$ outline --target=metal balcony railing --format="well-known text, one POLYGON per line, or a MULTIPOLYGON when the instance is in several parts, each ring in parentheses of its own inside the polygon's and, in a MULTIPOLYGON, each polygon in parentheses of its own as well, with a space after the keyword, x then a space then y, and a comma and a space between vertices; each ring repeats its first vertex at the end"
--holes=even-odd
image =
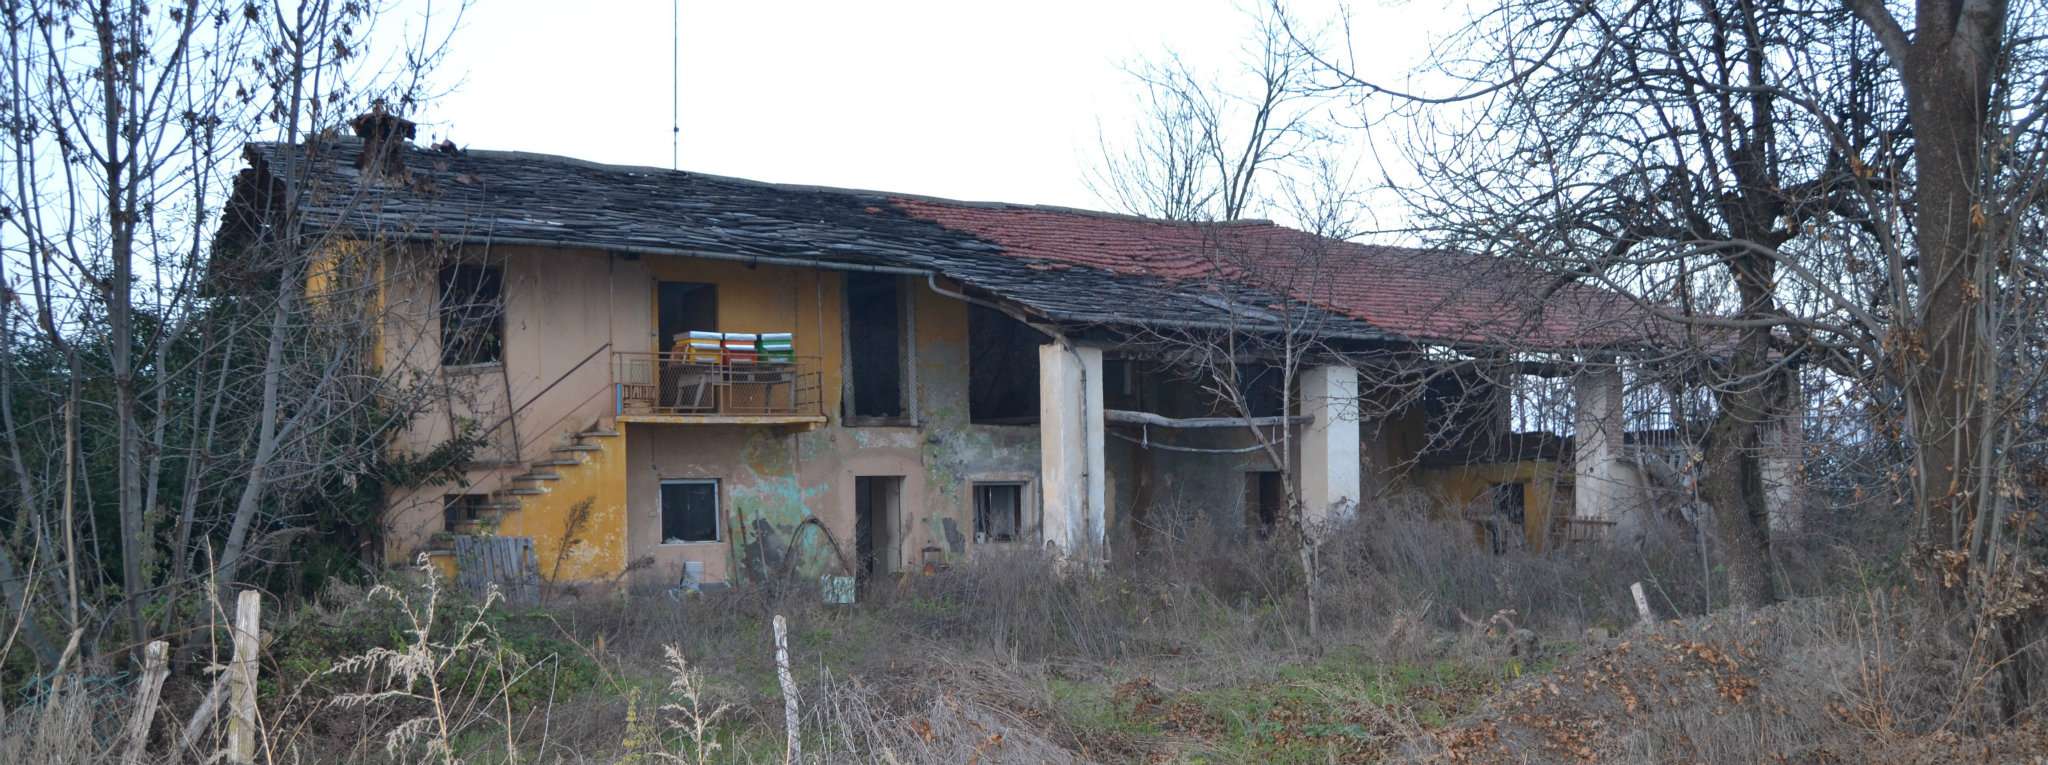
POLYGON ((613 352, 611 373, 618 415, 705 416, 822 416, 822 377, 817 357, 797 356, 755 360, 705 357, 699 354, 637 352, 613 352))

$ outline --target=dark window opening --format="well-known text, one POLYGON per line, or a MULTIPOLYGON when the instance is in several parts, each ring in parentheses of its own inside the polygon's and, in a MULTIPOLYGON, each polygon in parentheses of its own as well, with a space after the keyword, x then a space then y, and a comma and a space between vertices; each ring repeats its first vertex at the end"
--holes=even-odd
POLYGON ((1285 495, 1282 474, 1278 471, 1254 471, 1246 473, 1246 497, 1247 521, 1260 539, 1267 538, 1283 516, 1285 504, 1285 495))
POLYGON ((848 273, 846 278, 847 332, 849 337, 851 397, 846 406, 849 416, 872 418, 902 418, 905 413, 903 384, 904 372, 904 306, 899 277, 882 274, 848 273))
POLYGON ((503 286, 502 271, 499 267, 470 264, 457 264, 443 267, 439 274, 442 363, 445 367, 501 362, 503 347, 503 286))
POLYGON ((691 480, 687 481, 663 481, 660 491, 662 544, 721 541, 721 528, 717 482, 712 480, 691 480))
POLYGON ((1105 359, 1103 363, 1103 389, 1106 408, 1117 409, 1141 409, 1145 408, 1137 392, 1137 379, 1138 371, 1134 362, 1126 359, 1105 359))
POLYGON ((1277 366, 1245 364, 1237 367, 1236 372, 1238 392, 1243 400, 1243 408, 1249 411, 1226 411, 1225 416, 1237 416, 1266 417, 1283 415, 1286 376, 1283 369, 1277 366))
POLYGON ((657 311, 658 337, 657 350, 667 352, 675 350, 685 334, 691 331, 718 331, 716 286, 712 284, 664 281, 657 284, 657 311))
POLYGON ((489 496, 482 494, 464 494, 457 493, 444 495, 444 531, 458 531, 463 524, 480 518, 485 505, 489 502, 489 496))
POLYGON ((1023 528, 1022 502, 1024 485, 1020 483, 980 483, 973 486, 975 508, 975 539, 977 543, 991 542, 1002 543, 1022 540, 1023 528))
POLYGON ((1494 484, 1490 489, 1490 498, 1494 508, 1488 524, 1488 534, 1492 550, 1497 555, 1520 546, 1525 538, 1525 483, 1494 484))
POLYGON ((979 305, 969 307, 969 404, 971 421, 978 423, 1010 424, 1036 421, 1039 415, 1039 347, 1048 341, 1045 335, 998 310, 979 305))

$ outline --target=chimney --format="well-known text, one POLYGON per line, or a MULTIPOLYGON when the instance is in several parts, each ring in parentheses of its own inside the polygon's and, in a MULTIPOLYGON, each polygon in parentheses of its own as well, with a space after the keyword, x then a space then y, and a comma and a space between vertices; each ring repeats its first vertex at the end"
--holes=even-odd
POLYGON ((389 113, 382 101, 375 103, 370 111, 352 120, 350 124, 355 133, 363 140, 362 150, 356 161, 357 168, 362 171, 366 180, 380 178, 403 179, 406 174, 404 159, 406 146, 416 133, 415 123, 389 113))

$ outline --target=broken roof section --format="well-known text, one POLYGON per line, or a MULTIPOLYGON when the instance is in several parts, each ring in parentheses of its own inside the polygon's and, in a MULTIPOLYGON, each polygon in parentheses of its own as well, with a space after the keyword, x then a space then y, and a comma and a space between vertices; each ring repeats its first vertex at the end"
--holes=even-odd
MULTIPOLYGON (((442 151, 402 146, 403 173, 367 180, 357 166, 364 143, 343 137, 311 146, 252 143, 246 153, 251 169, 241 189, 274 189, 293 195, 305 226, 344 235, 483 245, 541 245, 645 253, 809 261, 826 267, 899 269, 937 275, 1063 326, 1215 326, 1260 331, 1279 327, 1279 306, 1291 306, 1284 321, 1315 326, 1323 336, 1560 350, 1633 344, 1646 333, 1624 298, 1501 259, 1425 250, 1368 246, 1325 238, 1264 222, 1186 223, 1050 207, 963 202, 853 190, 773 184, 687 172, 597 164, 558 156, 496 151, 442 151)), ((224 237, 258 226, 251 212, 229 215, 224 237)))

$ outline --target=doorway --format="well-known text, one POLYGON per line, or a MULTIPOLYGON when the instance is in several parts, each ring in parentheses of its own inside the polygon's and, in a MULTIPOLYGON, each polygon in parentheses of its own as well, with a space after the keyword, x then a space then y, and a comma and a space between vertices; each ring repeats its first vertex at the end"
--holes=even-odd
POLYGON ((662 281, 657 284, 657 326, 656 351, 665 353, 676 349, 679 335, 692 331, 718 331, 716 284, 662 281))
POLYGON ((899 476, 856 476, 855 481, 855 516, 856 578, 863 585, 876 578, 896 573, 900 559, 900 508, 903 478, 899 476))
POLYGON ((690 331, 718 331, 716 285, 704 283, 661 281, 657 283, 656 308, 657 336, 654 349, 658 354, 654 366, 658 371, 658 404, 663 412, 695 412, 716 410, 715 371, 696 368, 687 363, 690 357, 665 355, 681 352, 690 331))
POLYGON ((1285 510, 1285 489, 1280 471, 1250 471, 1245 474, 1246 484, 1245 506, 1247 527, 1261 540, 1268 538, 1282 518, 1285 510))

